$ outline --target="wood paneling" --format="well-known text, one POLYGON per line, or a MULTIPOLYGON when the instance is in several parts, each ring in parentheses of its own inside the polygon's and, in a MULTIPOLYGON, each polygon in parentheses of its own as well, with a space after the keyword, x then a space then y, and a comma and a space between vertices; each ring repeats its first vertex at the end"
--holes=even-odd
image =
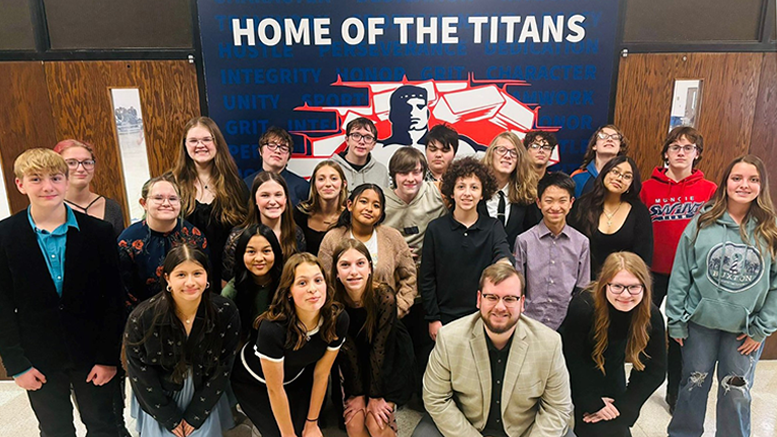
MULTIPOLYGON (((661 165, 660 149, 668 130, 674 79, 703 79, 701 109, 697 126, 705 140, 703 159, 699 166, 708 179, 718 182, 727 164, 740 154, 753 153, 762 158, 770 172, 770 188, 773 201, 777 192, 777 53, 727 53, 721 54, 690 53, 686 54, 635 54, 621 60, 617 91, 615 122, 631 140, 630 154, 639 166, 644 180, 655 165, 661 165)), ((777 359, 777 335, 767 339, 762 359, 777 359)))
POLYGON ((195 67, 185 61, 150 61, 74 62, 46 62, 46 73, 58 139, 77 138, 86 140, 95 146, 98 164, 93 184, 93 190, 116 200, 126 208, 127 201, 124 186, 120 183, 122 174, 120 155, 114 127, 110 88, 139 88, 151 176, 160 174, 170 168, 177 154, 183 125, 192 117, 199 115, 199 103, 195 67))
MULTIPOLYGON (((769 176, 769 186, 773 202, 777 205, 777 53, 764 53, 763 58, 761 76, 753 126, 752 138, 750 142, 750 153, 757 155, 762 159, 770 172, 769 176)), ((774 354, 777 356, 777 346, 774 354)))
POLYGON ((615 122, 631 141, 630 155, 635 159, 644 178, 661 162, 660 150, 669 126, 671 102, 675 79, 703 79, 701 106, 697 127, 704 136, 705 146, 703 157, 699 167, 710 180, 717 181, 727 163, 735 157, 749 151, 759 85, 763 53, 681 53, 677 54, 633 54, 621 60, 617 92, 615 122))
POLYGON ((39 62, 2 62, 0 66, 0 82, 4 88, 0 95, 0 158, 2 162, 10 208, 13 213, 28 206, 27 197, 18 192, 14 184, 13 162, 20 153, 29 148, 38 147, 53 147, 56 140, 43 63, 39 62))

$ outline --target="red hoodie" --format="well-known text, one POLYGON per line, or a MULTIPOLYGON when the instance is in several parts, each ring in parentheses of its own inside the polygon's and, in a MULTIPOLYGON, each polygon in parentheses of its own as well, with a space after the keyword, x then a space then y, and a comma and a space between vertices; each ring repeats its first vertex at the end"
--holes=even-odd
POLYGON ((692 174, 679 182, 673 181, 666 176, 667 169, 662 167, 656 167, 650 178, 643 183, 640 195, 641 200, 649 210, 653 226, 654 246, 652 268, 655 273, 669 275, 672 269, 676 250, 682 233, 687 225, 703 204, 711 198, 717 188, 716 184, 705 179, 703 173, 699 170, 693 170, 692 174))

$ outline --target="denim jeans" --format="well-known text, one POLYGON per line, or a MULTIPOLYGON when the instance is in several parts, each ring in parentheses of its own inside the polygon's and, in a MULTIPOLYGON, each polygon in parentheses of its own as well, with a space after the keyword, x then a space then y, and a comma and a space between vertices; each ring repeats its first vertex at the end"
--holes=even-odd
POLYGON ((737 340, 738 334, 708 328, 689 322, 689 332, 682 348, 683 368, 676 408, 668 429, 669 437, 700 437, 703 433, 708 395, 712 382, 712 377, 716 361, 718 365, 717 374, 719 382, 716 411, 716 436, 725 437, 742 437, 750 435, 751 423, 750 411, 752 386, 756 364, 764 346, 748 355, 743 355, 736 350, 745 340, 737 340))

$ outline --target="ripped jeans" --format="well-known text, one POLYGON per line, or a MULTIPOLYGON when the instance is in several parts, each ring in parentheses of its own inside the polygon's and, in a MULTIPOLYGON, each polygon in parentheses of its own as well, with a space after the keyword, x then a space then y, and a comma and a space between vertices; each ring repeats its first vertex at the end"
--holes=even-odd
POLYGON ((763 346, 749 355, 743 355, 736 350, 745 340, 737 340, 738 334, 708 328, 689 322, 689 332, 682 348, 683 368, 675 412, 669 425, 668 432, 670 437, 700 437, 703 433, 707 402, 716 362, 718 366, 717 376, 719 384, 718 388, 716 412, 716 437, 741 437, 750 436, 751 422, 750 412, 751 398, 750 390, 752 386, 756 364, 763 350, 763 346))

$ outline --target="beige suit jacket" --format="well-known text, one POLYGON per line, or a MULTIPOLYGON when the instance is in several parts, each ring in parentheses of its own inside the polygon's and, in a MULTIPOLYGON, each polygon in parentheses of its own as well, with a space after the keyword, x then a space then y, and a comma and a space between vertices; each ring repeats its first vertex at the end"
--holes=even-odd
MULTIPOLYGON (((558 333, 527 317, 521 316, 513 336, 507 364, 501 397, 502 418, 507 435, 533 437, 543 436, 554 437, 565 435, 572 420, 573 408, 569 378, 562 351, 561 339, 558 333)), ((484 327, 479 312, 447 324, 440 330, 424 376, 423 400, 426 408, 443 436, 479 436, 486 425, 491 402, 492 381, 484 327)))

